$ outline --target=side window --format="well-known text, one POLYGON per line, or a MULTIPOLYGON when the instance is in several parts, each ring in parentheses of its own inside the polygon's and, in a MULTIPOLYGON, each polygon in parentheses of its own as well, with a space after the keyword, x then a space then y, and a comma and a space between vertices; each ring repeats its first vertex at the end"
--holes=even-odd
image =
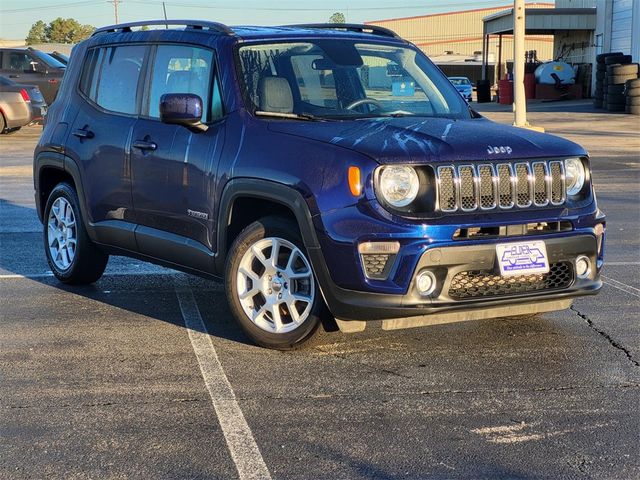
POLYGON ((115 112, 135 115, 137 102, 137 89, 146 46, 118 46, 93 49, 87 56, 80 83, 80 90, 98 105, 105 109, 115 112))
POLYGON ((211 80, 214 72, 214 56, 211 50, 188 46, 172 45, 161 45, 157 47, 151 81, 151 85, 149 97, 148 113, 151 118, 159 118, 159 108, 161 95, 168 93, 189 93, 198 95, 202 99, 204 110, 202 121, 207 122, 219 118, 223 115, 221 96, 217 78, 212 84, 211 80))
POLYGON ((32 65, 32 58, 28 54, 19 52, 11 52, 9 56, 9 68, 13 71, 27 72, 35 70, 35 65, 32 65))

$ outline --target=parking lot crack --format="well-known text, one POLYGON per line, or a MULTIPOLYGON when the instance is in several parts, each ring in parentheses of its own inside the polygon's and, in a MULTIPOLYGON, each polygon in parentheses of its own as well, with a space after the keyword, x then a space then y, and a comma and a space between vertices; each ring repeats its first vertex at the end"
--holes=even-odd
POLYGON ((614 339, 613 337, 603 330, 597 327, 593 321, 585 314, 581 313, 575 306, 571 306, 571 310, 573 311, 581 318, 586 322, 589 327, 605 339, 606 339, 608 343, 616 349, 624 353, 625 355, 632 364, 637 367, 640 367, 640 362, 634 358, 631 352, 623 345, 614 339))
POLYGON ((315 350, 322 353, 322 354, 331 356, 347 362, 350 361, 368 369, 370 372, 377 373, 383 373, 399 377, 406 379, 412 379, 412 377, 408 375, 400 373, 390 369, 380 368, 376 368, 363 362, 350 358, 345 355, 339 353, 333 352, 328 351, 320 348, 315 348, 315 350))

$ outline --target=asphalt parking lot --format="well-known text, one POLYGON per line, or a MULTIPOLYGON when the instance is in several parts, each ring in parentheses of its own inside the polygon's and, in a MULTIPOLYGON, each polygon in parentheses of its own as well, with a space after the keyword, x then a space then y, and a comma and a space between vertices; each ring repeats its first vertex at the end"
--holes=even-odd
MULTIPOLYGON (((605 285, 600 295, 577 300, 571 310, 532 317, 507 318, 386 332, 375 325, 360 334, 323 333, 306 349, 284 353, 251 346, 231 319, 220 285, 128 259, 112 258, 104 277, 92 287, 64 287, 51 277, 43 252, 40 226, 34 208, 31 163, 40 128, 32 127, 0 139, 0 479, 41 478, 443 478, 640 478, 640 118, 592 111, 589 102, 539 104, 531 106, 530 122, 584 145, 590 151, 598 200, 607 217, 605 285)), ((490 118, 510 124, 512 113, 494 104, 480 107, 490 118)))

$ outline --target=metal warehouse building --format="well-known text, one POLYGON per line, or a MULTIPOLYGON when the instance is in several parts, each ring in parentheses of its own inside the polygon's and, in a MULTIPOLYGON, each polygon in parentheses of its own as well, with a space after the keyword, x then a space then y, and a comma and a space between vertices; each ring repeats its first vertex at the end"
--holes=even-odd
MULTIPOLYGON (((390 28, 406 39, 414 43, 438 63, 446 62, 445 55, 472 57, 483 50, 483 18, 512 7, 506 0, 504 6, 411 17, 371 21, 365 23, 390 28)), ((526 50, 536 50, 538 60, 548 60, 553 59, 554 53, 553 35, 527 37, 526 50)), ((513 59, 513 44, 511 35, 504 35, 502 45, 502 59, 513 59)), ((489 60, 497 59, 498 38, 492 38, 489 47, 489 60)), ((535 3, 527 4, 527 8, 554 8, 554 3, 535 3)))
POLYGON ((640 61, 640 0, 595 0, 591 2, 597 7, 597 18, 595 34, 596 53, 620 51, 626 54, 632 55, 635 62, 640 61))

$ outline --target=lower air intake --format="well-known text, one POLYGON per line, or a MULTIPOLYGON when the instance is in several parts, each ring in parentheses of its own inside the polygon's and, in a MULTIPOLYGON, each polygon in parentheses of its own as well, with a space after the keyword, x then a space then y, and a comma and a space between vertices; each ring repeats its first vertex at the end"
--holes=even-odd
POLYGON ((471 298, 506 296, 538 291, 563 289, 569 287, 573 281, 573 268, 571 263, 567 262, 550 264, 550 271, 545 274, 529 274, 511 277, 502 277, 489 270, 466 271, 457 273, 452 280, 449 290, 449 297, 459 300, 471 298))

